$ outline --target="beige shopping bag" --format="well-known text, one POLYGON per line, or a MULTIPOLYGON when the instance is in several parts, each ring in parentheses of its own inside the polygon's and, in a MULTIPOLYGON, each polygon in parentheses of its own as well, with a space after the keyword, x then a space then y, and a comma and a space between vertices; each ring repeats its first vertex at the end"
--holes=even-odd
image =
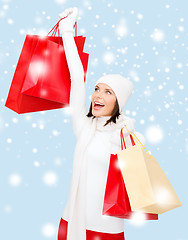
MULTIPOLYGON (((182 205, 177 195, 165 174, 161 168, 155 157, 150 154, 139 140, 133 132, 132 139, 138 143, 130 147, 125 149, 118 152, 117 153, 120 166, 125 184, 129 198, 132 211, 143 211, 143 212, 159 214, 163 213, 178 207, 182 205), (144 149, 147 151, 145 153, 144 149)), ((125 139, 123 135, 123 140, 125 145, 125 139)), ((127 127, 125 126, 127 129, 129 131, 127 127)))

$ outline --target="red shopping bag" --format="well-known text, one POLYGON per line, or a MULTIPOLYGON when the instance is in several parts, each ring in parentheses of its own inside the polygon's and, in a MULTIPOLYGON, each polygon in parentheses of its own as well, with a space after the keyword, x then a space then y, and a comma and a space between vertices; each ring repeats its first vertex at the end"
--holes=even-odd
POLYGON ((118 166, 118 162, 117 155, 115 154, 111 154, 110 158, 110 162, 106 187, 104 202, 103 209, 103 214, 119 217, 122 217, 127 213, 131 211, 131 209, 129 201, 125 187, 123 180, 123 178, 120 170, 118 166))
MULTIPOLYGON (((25 40, 17 66, 14 75, 9 92, 5 105, 7 107, 18 113, 24 113, 55 109, 62 108, 68 105, 69 101, 71 85, 70 75, 67 63, 61 36, 55 36, 58 29, 59 21, 50 32, 53 30, 52 36, 43 37, 35 35, 27 35, 25 40)), ((83 52, 85 37, 79 36, 75 36, 74 38, 84 70, 86 76, 87 67, 89 54, 83 52)))
MULTIPOLYGON (((117 154, 111 154, 107 180, 103 207, 103 214, 106 215, 122 218, 127 219, 132 219, 133 216, 136 212, 131 211, 131 207, 129 199, 123 178, 119 164, 117 154)), ((144 216, 146 220, 158 220, 158 214, 145 213, 144 216)), ((122 130, 124 129, 121 129, 121 147, 123 151, 123 145, 122 130)), ((132 135, 130 135, 131 141, 133 146, 135 145, 134 138, 133 140, 132 135)))

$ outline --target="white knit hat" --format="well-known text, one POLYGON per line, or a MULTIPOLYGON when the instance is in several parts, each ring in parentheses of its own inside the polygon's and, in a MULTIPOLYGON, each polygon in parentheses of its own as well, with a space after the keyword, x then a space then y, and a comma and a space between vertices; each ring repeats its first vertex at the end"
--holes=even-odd
POLYGON ((123 108, 128 101, 128 100, 131 95, 133 91, 133 88, 134 86, 132 82, 118 74, 110 74, 102 77, 97 80, 96 85, 99 83, 103 83, 109 85, 107 86, 111 87, 115 94, 116 95, 120 110, 119 108, 120 113, 121 112, 123 108))

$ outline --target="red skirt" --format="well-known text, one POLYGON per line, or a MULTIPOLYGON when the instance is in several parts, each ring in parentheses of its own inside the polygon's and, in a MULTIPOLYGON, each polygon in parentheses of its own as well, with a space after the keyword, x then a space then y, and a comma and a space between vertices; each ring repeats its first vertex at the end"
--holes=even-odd
MULTIPOLYGON (((97 232, 89 230, 86 230, 86 240, 94 240, 98 239, 103 240, 125 240, 124 236, 124 232, 112 234, 113 233, 107 233, 97 232)), ((67 230, 68 222, 61 218, 59 225, 58 236, 58 240, 67 240, 67 230)))

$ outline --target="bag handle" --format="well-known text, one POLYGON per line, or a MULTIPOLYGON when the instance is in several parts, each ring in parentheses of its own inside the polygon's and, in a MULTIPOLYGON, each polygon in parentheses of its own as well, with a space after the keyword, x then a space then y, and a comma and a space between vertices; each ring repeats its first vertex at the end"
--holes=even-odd
MULTIPOLYGON (((135 134, 130 132, 126 125, 125 126, 126 128, 130 134, 131 141, 133 146, 135 145, 135 142, 132 135, 133 134, 135 138, 138 142, 139 144, 140 142, 141 147, 146 150, 150 157, 151 157, 151 155, 147 150, 145 147, 138 138, 135 134)), ((121 130, 120 137, 121 135, 121 146, 123 151, 123 144, 124 142, 124 146, 126 150, 125 137, 123 131, 124 126, 121 130)))
MULTIPOLYGON (((120 133, 121 139, 121 147, 123 151, 123 145, 125 149, 127 148, 126 145, 125 139, 123 131, 123 128, 122 128, 120 133)), ((131 134, 128 136, 130 136, 131 142, 134 147, 135 143, 135 142, 131 134)))
MULTIPOLYGON (((59 22, 66 18, 68 16, 65 17, 60 19, 55 26, 51 29, 47 35, 48 37, 51 32, 52 37, 53 35, 54 37, 57 33, 58 31, 58 37, 60 37, 59 24, 59 22)), ((75 35, 77 38, 77 21, 76 21, 74 26, 73 27, 75 30, 75 35)))

